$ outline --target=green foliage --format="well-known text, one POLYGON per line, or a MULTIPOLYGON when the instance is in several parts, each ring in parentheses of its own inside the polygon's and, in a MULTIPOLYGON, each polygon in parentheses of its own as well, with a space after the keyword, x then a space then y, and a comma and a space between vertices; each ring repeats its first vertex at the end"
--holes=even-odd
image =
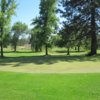
POLYGON ((7 34, 9 34, 8 30, 9 30, 11 18, 13 14, 14 15, 15 14, 14 11, 16 7, 16 3, 15 0, 0 0, 0 39, 1 53, 2 58, 3 56, 3 49, 4 45, 8 42, 7 39, 8 41, 7 36, 10 36, 7 34))
MULTIPOLYGON (((90 1, 82 0, 75 0, 77 1, 71 0, 60 0, 60 5, 64 8, 59 10, 61 13, 63 18, 65 18, 64 25, 64 26, 68 25, 69 26, 71 25, 73 27, 73 31, 70 33, 76 34, 75 36, 76 44, 78 43, 78 45, 84 42, 81 41, 85 41, 85 38, 86 40, 89 36, 89 40, 91 37, 91 42, 90 55, 92 55, 96 54, 97 48, 97 39, 96 34, 99 34, 97 33, 98 31, 98 23, 100 22, 98 18, 100 18, 100 12, 99 14, 100 8, 100 1, 98 0, 88 0, 90 1)), ((71 36, 73 35, 71 34, 70 34, 71 36)))
POLYGON ((40 7, 40 18, 42 27, 43 37, 44 35, 45 44, 47 42, 50 35, 50 34, 54 32, 55 27, 57 24, 56 10, 56 0, 41 0, 40 7))
POLYGON ((12 32, 11 39, 11 43, 14 48, 14 51, 16 51, 16 48, 19 38, 21 35, 26 33, 28 29, 27 25, 24 23, 20 22, 16 22, 12 27, 12 32))
POLYGON ((41 31, 43 39, 43 44, 45 45, 46 49, 46 55, 48 55, 48 49, 47 51, 49 40, 50 42, 50 37, 52 33, 54 33, 56 25, 57 27, 57 22, 58 20, 56 16, 56 6, 57 0, 41 0, 40 7, 40 13, 41 27, 41 31))
POLYGON ((21 34, 26 32, 27 28, 27 25, 24 23, 20 22, 16 22, 13 26, 12 28, 12 32, 17 33, 18 35, 22 35, 21 34))
POLYGON ((39 17, 35 17, 37 18, 33 19, 32 25, 34 25, 34 27, 31 31, 31 40, 30 38, 31 46, 32 50, 35 50, 35 52, 41 51, 42 49, 43 41, 42 30, 41 25, 41 21, 39 17))
POLYGON ((10 43, 10 34, 9 33, 5 33, 3 36, 3 41, 4 45, 3 43, 4 47, 7 47, 10 43))

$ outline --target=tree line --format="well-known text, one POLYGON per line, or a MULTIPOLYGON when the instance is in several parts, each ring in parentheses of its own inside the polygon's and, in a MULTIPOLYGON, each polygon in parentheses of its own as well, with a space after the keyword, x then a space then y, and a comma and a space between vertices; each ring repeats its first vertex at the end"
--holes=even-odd
POLYGON ((78 49, 76 50, 80 51, 80 48, 88 49, 90 52, 86 55, 91 56, 97 54, 97 49, 99 48, 100 40, 100 1, 98 0, 52 0, 40 0, 39 11, 39 16, 33 19, 31 24, 33 27, 32 29, 28 29, 28 26, 24 23, 20 22, 16 22, 11 28, 10 26, 11 16, 15 14, 15 10, 17 7, 15 0, 0 0, 0 37, 1 57, 3 57, 3 48, 8 45, 11 44, 14 49, 15 53, 16 52, 16 48, 19 40, 20 35, 25 34, 29 34, 30 38, 29 38, 32 50, 33 50, 36 52, 42 51, 43 46, 45 49, 45 55, 48 55, 48 48, 52 46, 52 45, 60 47, 65 47, 67 48, 67 52, 68 56, 70 53, 70 49, 73 48, 78 49))

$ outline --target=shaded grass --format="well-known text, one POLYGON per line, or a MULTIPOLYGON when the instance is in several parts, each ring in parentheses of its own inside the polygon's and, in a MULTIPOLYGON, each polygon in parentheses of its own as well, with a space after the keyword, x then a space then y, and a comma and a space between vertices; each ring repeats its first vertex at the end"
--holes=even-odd
POLYGON ((15 62, 19 63, 17 62, 22 63, 27 63, 42 64, 53 64, 59 62, 60 61, 61 62, 65 61, 63 62, 84 62, 88 61, 93 62, 99 62, 100 60, 100 55, 92 56, 93 57, 88 57, 81 55, 77 56, 73 56, 59 55, 55 55, 47 56, 47 57, 40 55, 42 56, 36 55, 38 56, 31 56, 33 55, 29 56, 25 55, 27 56, 13 57, 8 57, 1 59, 0 58, 0 63, 3 63, 1 64, 5 63, 4 64, 14 62, 15 62))
POLYGON ((0 58, 0 63, 6 63, 4 64, 14 62, 24 63, 28 63, 41 64, 53 64, 59 62, 59 61, 61 62, 65 61, 63 62, 85 62, 87 61, 96 62, 100 61, 100 54, 90 57, 86 57, 85 54, 85 52, 84 51, 80 52, 79 53, 75 51, 76 52, 72 51, 72 55, 68 56, 66 54, 65 50, 61 50, 61 49, 57 51, 52 51, 51 55, 48 56, 44 56, 43 52, 36 53, 32 53, 34 52, 27 50, 29 51, 19 51, 15 52, 9 51, 5 51, 4 56, 5 54, 5 58, 1 59, 0 58))
POLYGON ((0 72, 0 100, 100 100, 100 74, 29 74, 11 73, 6 73, 0 72))
POLYGON ((82 72, 88 73, 89 72, 100 72, 100 54, 90 57, 86 57, 84 52, 76 53, 78 52, 72 52, 70 56, 67 56, 66 53, 62 53, 63 52, 65 51, 60 49, 57 50, 61 52, 61 53, 60 53, 56 52, 57 49, 56 49, 50 53, 52 55, 46 56, 45 57, 43 52, 39 53, 35 53, 28 50, 24 51, 25 50, 21 51, 13 52, 9 51, 5 51, 4 55, 6 56, 5 58, 1 59, 0 60, 0 70, 2 71, 6 71, 23 72, 36 72, 34 73, 38 72, 41 73, 39 72, 45 73, 43 72, 48 73, 60 73, 61 71, 61 73, 65 72, 63 73, 70 72, 75 72, 75 73, 79 72, 83 73, 82 72))

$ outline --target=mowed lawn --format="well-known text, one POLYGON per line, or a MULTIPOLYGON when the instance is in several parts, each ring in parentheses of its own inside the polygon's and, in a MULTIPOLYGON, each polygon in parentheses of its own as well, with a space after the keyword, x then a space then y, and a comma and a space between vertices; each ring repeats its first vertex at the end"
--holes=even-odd
POLYGON ((0 100, 100 100, 100 74, 26 74, 16 73, 0 72, 0 100))
POLYGON ((50 56, 44 56, 44 53, 34 53, 30 51, 19 51, 15 53, 11 51, 5 51, 4 56, 5 54, 5 58, 1 59, 0 57, 0 100, 100 100, 100 56, 99 54, 95 56, 90 57, 86 57, 84 52, 76 53, 78 52, 71 52, 71 55, 69 56, 66 55, 66 51, 62 51, 58 50, 60 51, 49 52, 50 56))
POLYGON ((1 59, 0 60, 0 71, 8 71, 17 72, 34 73, 100 73, 100 52, 99 50, 98 55, 90 57, 87 57, 85 56, 86 52, 82 52, 78 53, 79 52, 72 51, 70 56, 67 56, 66 51, 65 49, 58 49, 57 47, 57 49, 50 51, 49 49, 49 56, 44 56, 45 53, 44 52, 40 53, 35 53, 31 51, 27 50, 17 50, 19 51, 15 53, 11 51, 5 51, 4 56, 5 54, 5 58, 1 59))

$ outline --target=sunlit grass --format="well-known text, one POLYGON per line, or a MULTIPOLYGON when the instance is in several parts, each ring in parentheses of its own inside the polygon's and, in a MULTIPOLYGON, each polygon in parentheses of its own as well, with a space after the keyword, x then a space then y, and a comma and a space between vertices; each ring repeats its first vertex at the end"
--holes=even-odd
POLYGON ((0 72, 0 100, 100 100, 100 74, 29 74, 11 73, 0 72))

